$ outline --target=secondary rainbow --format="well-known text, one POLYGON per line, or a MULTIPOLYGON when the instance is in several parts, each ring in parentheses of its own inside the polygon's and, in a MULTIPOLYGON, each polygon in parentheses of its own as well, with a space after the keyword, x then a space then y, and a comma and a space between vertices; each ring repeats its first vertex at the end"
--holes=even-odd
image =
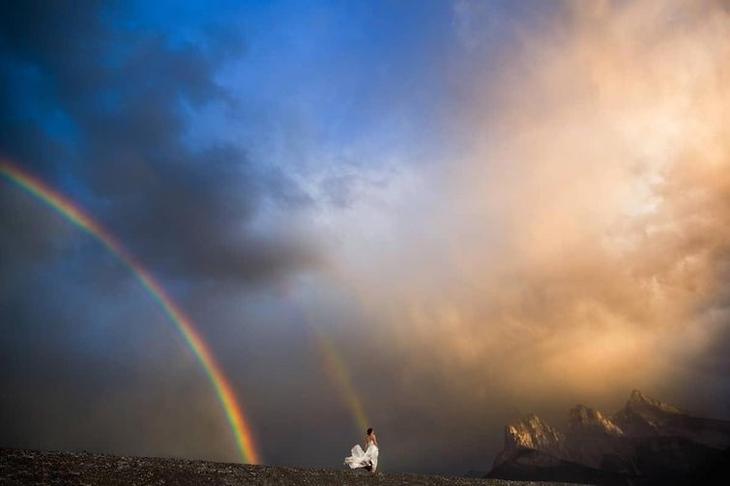
POLYGON ((161 306, 182 336, 204 369, 224 410, 234 436, 237 447, 244 462, 249 463, 259 463, 260 459, 249 424, 231 386, 219 365, 214 358, 208 346, 195 328, 192 321, 184 313, 147 269, 115 238, 102 226, 87 214, 77 205, 54 190, 39 179, 6 160, 0 160, 0 174, 63 215, 66 219, 93 236, 130 268, 133 273, 148 292, 161 306))
POLYGON ((359 395, 353 386, 351 377, 347 367, 329 337, 315 327, 314 332, 318 346, 323 358, 325 368, 337 385, 359 431, 364 432, 368 426, 368 422, 362 402, 359 395))

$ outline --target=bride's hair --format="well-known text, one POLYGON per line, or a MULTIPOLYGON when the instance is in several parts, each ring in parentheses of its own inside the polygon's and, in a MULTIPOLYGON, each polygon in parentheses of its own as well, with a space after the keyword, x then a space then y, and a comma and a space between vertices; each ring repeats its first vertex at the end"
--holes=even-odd
POLYGON ((370 435, 373 431, 373 429, 372 428, 368 428, 367 431, 367 435, 370 435))

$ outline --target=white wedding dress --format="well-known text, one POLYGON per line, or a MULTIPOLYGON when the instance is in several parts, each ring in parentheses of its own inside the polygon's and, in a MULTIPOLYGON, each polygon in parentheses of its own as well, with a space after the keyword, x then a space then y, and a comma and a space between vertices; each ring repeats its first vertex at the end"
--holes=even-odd
POLYGON ((344 463, 350 467, 351 469, 364 468, 371 466, 371 471, 375 472, 377 468, 379 451, 378 448, 373 441, 369 441, 368 446, 366 451, 364 451, 359 444, 355 445, 351 450, 351 456, 345 458, 344 463))

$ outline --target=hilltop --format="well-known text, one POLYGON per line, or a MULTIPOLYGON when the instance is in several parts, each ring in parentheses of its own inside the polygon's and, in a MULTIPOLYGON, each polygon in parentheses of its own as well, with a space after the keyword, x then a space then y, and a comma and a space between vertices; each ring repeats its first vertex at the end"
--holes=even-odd
MULTIPOLYGON (((62 452, 47 452, 17 449, 0 449, 0 484, 6 485, 151 485, 263 485, 352 486, 369 485, 392 486, 398 485, 451 486, 537 486, 539 483, 493 479, 479 479, 395 473, 379 474, 372 476, 368 473, 341 469, 309 469, 255 465, 248 465, 179 459, 119 456, 101 454, 62 452)), ((556 486, 562 483, 543 483, 539 486, 556 486)))

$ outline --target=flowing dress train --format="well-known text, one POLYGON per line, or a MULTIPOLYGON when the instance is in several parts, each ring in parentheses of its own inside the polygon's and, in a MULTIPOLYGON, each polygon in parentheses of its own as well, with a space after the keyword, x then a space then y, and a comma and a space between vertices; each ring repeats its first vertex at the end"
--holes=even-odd
POLYGON ((372 441, 368 443, 367 451, 364 451, 359 444, 355 445, 351 450, 351 455, 345 458, 344 463, 352 469, 371 467, 371 471, 375 472, 377 468, 379 449, 372 441))

